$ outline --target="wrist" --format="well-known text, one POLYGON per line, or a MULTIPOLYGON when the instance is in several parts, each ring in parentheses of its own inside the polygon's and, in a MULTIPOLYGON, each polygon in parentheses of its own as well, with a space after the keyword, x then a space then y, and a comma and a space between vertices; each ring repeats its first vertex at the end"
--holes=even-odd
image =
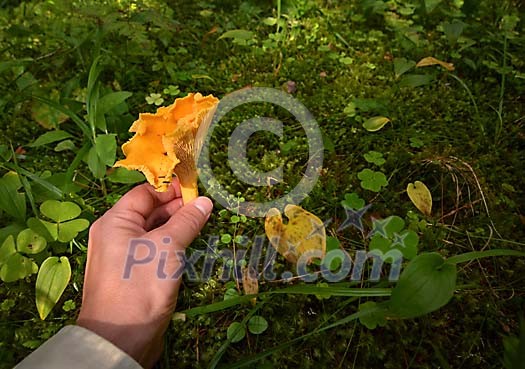
POLYGON ((77 325, 89 330, 110 342, 117 347, 126 353, 143 366, 148 355, 149 347, 155 338, 155 334, 147 327, 143 327, 138 325, 134 326, 119 325, 87 318, 80 316, 77 320, 77 325))

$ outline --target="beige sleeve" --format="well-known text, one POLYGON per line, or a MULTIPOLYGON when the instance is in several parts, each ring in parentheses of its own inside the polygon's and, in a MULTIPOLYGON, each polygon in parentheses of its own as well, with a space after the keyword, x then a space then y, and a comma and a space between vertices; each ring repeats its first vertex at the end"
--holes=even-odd
POLYGON ((124 352, 108 341, 94 333, 84 328, 77 326, 66 326, 55 335, 48 340, 16 366, 15 369, 69 369, 73 368, 78 369, 139 369, 143 368, 137 362, 124 352))

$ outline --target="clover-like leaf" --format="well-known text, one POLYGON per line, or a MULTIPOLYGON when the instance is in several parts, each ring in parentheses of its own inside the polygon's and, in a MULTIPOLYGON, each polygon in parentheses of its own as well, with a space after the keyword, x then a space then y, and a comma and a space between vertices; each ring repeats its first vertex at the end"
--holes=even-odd
MULTIPOLYGON (((373 226, 372 235, 369 246, 370 251, 378 250, 383 255, 393 255, 390 251, 395 250, 400 252, 405 259, 412 259, 417 255, 419 239, 418 235, 414 231, 408 230, 403 230, 405 226, 405 223, 403 219, 397 216, 392 216, 385 219, 375 219, 373 222, 373 226)), ((388 259, 384 261, 389 261, 392 259, 388 259)))
POLYGON ((369 329, 374 329, 378 326, 384 327, 387 323, 386 316, 387 310, 382 307, 375 302, 369 301, 359 305, 359 311, 362 312, 370 311, 370 314, 363 315, 359 319, 360 323, 364 325, 369 329))
POLYGON ((374 151, 370 151, 366 153, 365 152, 364 157, 367 162, 375 164, 379 166, 383 165, 386 161, 383 156, 384 155, 380 152, 374 151))
POLYGON ((60 298, 68 284, 71 276, 71 269, 69 261, 67 257, 63 256, 64 257, 48 257, 42 264, 37 277, 36 286, 36 303, 37 309, 42 320, 46 318, 60 298))
POLYGON ((289 204, 285 208, 284 212, 288 219, 288 223, 284 224, 279 210, 275 208, 270 209, 266 215, 265 224, 265 231, 270 242, 275 249, 290 262, 295 264, 304 255, 312 255, 307 261, 311 261, 314 257, 322 259, 326 252, 326 232, 323 222, 317 217, 298 206, 289 204))
POLYGON ((367 168, 358 173, 358 177, 361 181, 361 187, 368 190, 375 192, 379 192, 382 188, 388 185, 387 179, 384 173, 371 170, 367 168))
POLYGON ((153 104, 157 106, 161 105, 164 101, 164 100, 161 95, 162 94, 154 93, 150 93, 150 95, 145 98, 148 104, 153 105, 153 104))
POLYGON ((58 234, 57 239, 61 242, 68 242, 74 239, 78 234, 80 232, 84 230, 89 227, 89 221, 85 219, 75 219, 73 220, 58 224, 58 234))
POLYGON ((345 194, 345 198, 342 202, 341 200, 341 205, 348 208, 356 210, 361 209, 365 206, 365 202, 362 198, 361 199, 357 193, 347 193, 349 194, 345 194))
POLYGON ((57 223, 50 222, 40 219, 32 217, 28 219, 27 224, 29 228, 46 239, 48 242, 52 241, 56 241, 58 237, 58 227, 57 223))
POLYGON ((72 202, 62 202, 55 200, 46 200, 40 207, 42 214, 58 223, 74 219, 80 215, 81 211, 80 207, 76 204, 72 202))
POLYGON ((26 257, 19 253, 14 253, 8 257, 6 261, 2 265, 0 269, 0 279, 6 283, 13 282, 17 280, 22 279, 32 274, 37 272, 38 266, 30 259, 26 257))
POLYGON ((45 238, 40 235, 29 228, 22 231, 18 234, 16 243, 18 251, 27 254, 36 254, 42 251, 46 248, 47 242, 45 238))

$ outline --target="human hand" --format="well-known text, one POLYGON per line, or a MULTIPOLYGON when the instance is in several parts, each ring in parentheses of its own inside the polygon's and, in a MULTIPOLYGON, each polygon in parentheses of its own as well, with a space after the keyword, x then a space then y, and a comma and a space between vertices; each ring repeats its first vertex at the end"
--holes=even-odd
POLYGON ((172 280, 172 275, 183 266, 177 252, 182 252, 197 236, 209 217, 213 206, 211 200, 205 197, 200 197, 183 206, 179 182, 175 179, 167 192, 158 193, 148 184, 137 186, 126 194, 109 210, 91 226, 84 282, 82 307, 76 324, 94 332, 113 343, 131 356, 144 367, 151 367, 158 359, 162 349, 163 337, 175 307, 181 281, 180 276, 172 280), (130 242, 137 239, 154 246, 154 256, 151 247, 142 246, 132 247, 130 242), (159 278, 159 264, 163 258, 162 271, 168 278, 159 278), (129 260, 141 261, 150 260, 149 262, 137 263, 130 269, 129 260))

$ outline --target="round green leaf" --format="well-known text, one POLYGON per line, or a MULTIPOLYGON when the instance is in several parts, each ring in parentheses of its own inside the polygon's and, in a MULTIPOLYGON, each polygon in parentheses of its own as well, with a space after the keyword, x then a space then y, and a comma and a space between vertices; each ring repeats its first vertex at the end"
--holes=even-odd
POLYGON ((62 202, 55 200, 46 200, 40 207, 41 212, 47 217, 57 222, 61 222, 70 220, 75 218, 79 216, 81 212, 80 207, 76 204, 72 202, 62 202))
POLYGON ((44 320, 58 301, 67 286, 71 276, 71 269, 69 261, 67 257, 49 257, 42 263, 37 277, 36 286, 36 305, 41 319, 44 320))
POLYGON ((245 336, 246 334, 246 330, 244 326, 240 323, 238 322, 235 322, 231 323, 227 330, 227 338, 233 343, 241 341, 245 336))
POLYGON ((260 334, 264 332, 268 327, 268 323, 264 317, 260 316, 254 316, 249 319, 248 324, 248 329, 250 333, 255 334, 260 334))
POLYGON ((36 254, 42 251, 46 248, 47 242, 45 238, 36 233, 29 228, 20 232, 17 237, 17 243, 16 241, 18 251, 27 254, 36 254))
POLYGON ((373 132, 377 131, 381 129, 389 122, 390 122, 390 119, 385 117, 379 116, 374 117, 370 118, 363 123, 363 127, 368 131, 373 132))
POLYGON ((229 244, 232 240, 232 236, 229 234, 223 234, 221 237, 221 242, 225 244, 229 244))
POLYGON ((416 256, 403 271, 397 284, 393 290, 390 301, 390 310, 395 314, 402 318, 412 318, 424 315, 436 310, 448 303, 452 297, 456 286, 456 269, 455 265, 446 263, 442 256, 437 253, 427 253, 416 256))

